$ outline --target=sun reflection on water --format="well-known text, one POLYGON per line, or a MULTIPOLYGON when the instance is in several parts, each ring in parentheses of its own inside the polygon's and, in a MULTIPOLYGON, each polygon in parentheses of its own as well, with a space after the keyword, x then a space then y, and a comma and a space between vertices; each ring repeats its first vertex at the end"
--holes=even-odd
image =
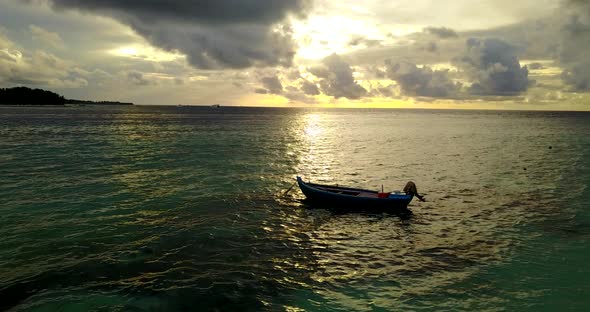
POLYGON ((321 125, 322 119, 320 115, 319 114, 311 113, 312 114, 305 115, 304 120, 305 118, 305 127, 304 132, 306 136, 307 139, 312 140, 316 138, 322 134, 323 130, 322 126, 321 125))
POLYGON ((300 160, 297 169, 297 173, 305 178, 312 179, 323 182, 333 182, 334 178, 331 174, 335 157, 335 148, 338 144, 334 139, 332 131, 332 121, 325 118, 324 114, 311 112, 301 115, 299 120, 297 133, 301 133, 301 140, 300 140, 297 153, 300 160))

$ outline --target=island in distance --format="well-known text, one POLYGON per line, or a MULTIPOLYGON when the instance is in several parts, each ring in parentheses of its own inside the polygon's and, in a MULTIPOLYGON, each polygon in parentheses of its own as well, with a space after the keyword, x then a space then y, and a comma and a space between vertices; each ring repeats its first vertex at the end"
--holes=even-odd
POLYGON ((0 105, 14 105, 39 106, 56 105, 63 106, 68 104, 79 105, 133 105, 133 103, 128 103, 112 101, 91 101, 83 100, 67 99, 56 93, 50 91, 39 89, 32 89, 25 87, 15 87, 13 88, 0 88, 0 105))

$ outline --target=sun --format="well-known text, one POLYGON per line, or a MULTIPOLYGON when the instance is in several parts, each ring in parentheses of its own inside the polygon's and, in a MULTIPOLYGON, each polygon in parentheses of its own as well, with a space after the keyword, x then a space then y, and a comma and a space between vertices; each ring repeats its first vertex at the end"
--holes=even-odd
POLYGON ((297 58, 305 60, 318 60, 326 57, 332 54, 344 54, 365 48, 372 43, 377 44, 390 44, 396 41, 395 37, 400 37, 418 31, 418 28, 405 25, 395 25, 395 27, 384 27, 369 19, 361 18, 355 18, 354 16, 336 15, 313 15, 304 20, 292 20, 293 32, 293 37, 298 45, 297 58))
POLYGON ((331 16, 310 16, 306 21, 293 21, 294 38, 299 46, 297 54, 299 58, 311 60, 318 60, 335 53, 340 54, 346 53, 355 50, 350 44, 352 38, 360 36, 371 39, 380 40, 384 38, 380 30, 370 23, 365 21, 337 15, 331 16))

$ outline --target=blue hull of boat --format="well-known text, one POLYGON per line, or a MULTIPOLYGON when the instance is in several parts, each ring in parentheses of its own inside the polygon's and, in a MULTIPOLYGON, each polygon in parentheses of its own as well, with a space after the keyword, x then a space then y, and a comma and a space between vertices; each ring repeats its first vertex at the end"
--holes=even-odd
POLYGON ((355 211, 380 212, 403 212, 408 211, 407 207, 413 198, 413 195, 399 194, 393 194, 387 198, 383 198, 349 195, 345 193, 354 193, 358 192, 369 193, 376 195, 377 192, 368 190, 324 185, 308 183, 304 182, 300 177, 297 177, 297 181, 300 188, 303 193, 311 203, 338 210, 355 211), (329 188, 332 191, 325 191, 329 188))

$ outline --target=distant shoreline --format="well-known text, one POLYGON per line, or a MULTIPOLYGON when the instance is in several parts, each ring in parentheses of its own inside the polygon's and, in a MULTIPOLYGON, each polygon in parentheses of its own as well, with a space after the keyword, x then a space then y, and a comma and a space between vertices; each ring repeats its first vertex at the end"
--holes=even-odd
POLYGON ((76 105, 80 106, 87 105, 96 105, 115 106, 132 106, 135 104, 133 103, 128 102, 108 101, 97 101, 77 100, 73 100, 69 99, 71 100, 66 100, 66 102, 64 105, 68 106, 69 105, 76 105))

